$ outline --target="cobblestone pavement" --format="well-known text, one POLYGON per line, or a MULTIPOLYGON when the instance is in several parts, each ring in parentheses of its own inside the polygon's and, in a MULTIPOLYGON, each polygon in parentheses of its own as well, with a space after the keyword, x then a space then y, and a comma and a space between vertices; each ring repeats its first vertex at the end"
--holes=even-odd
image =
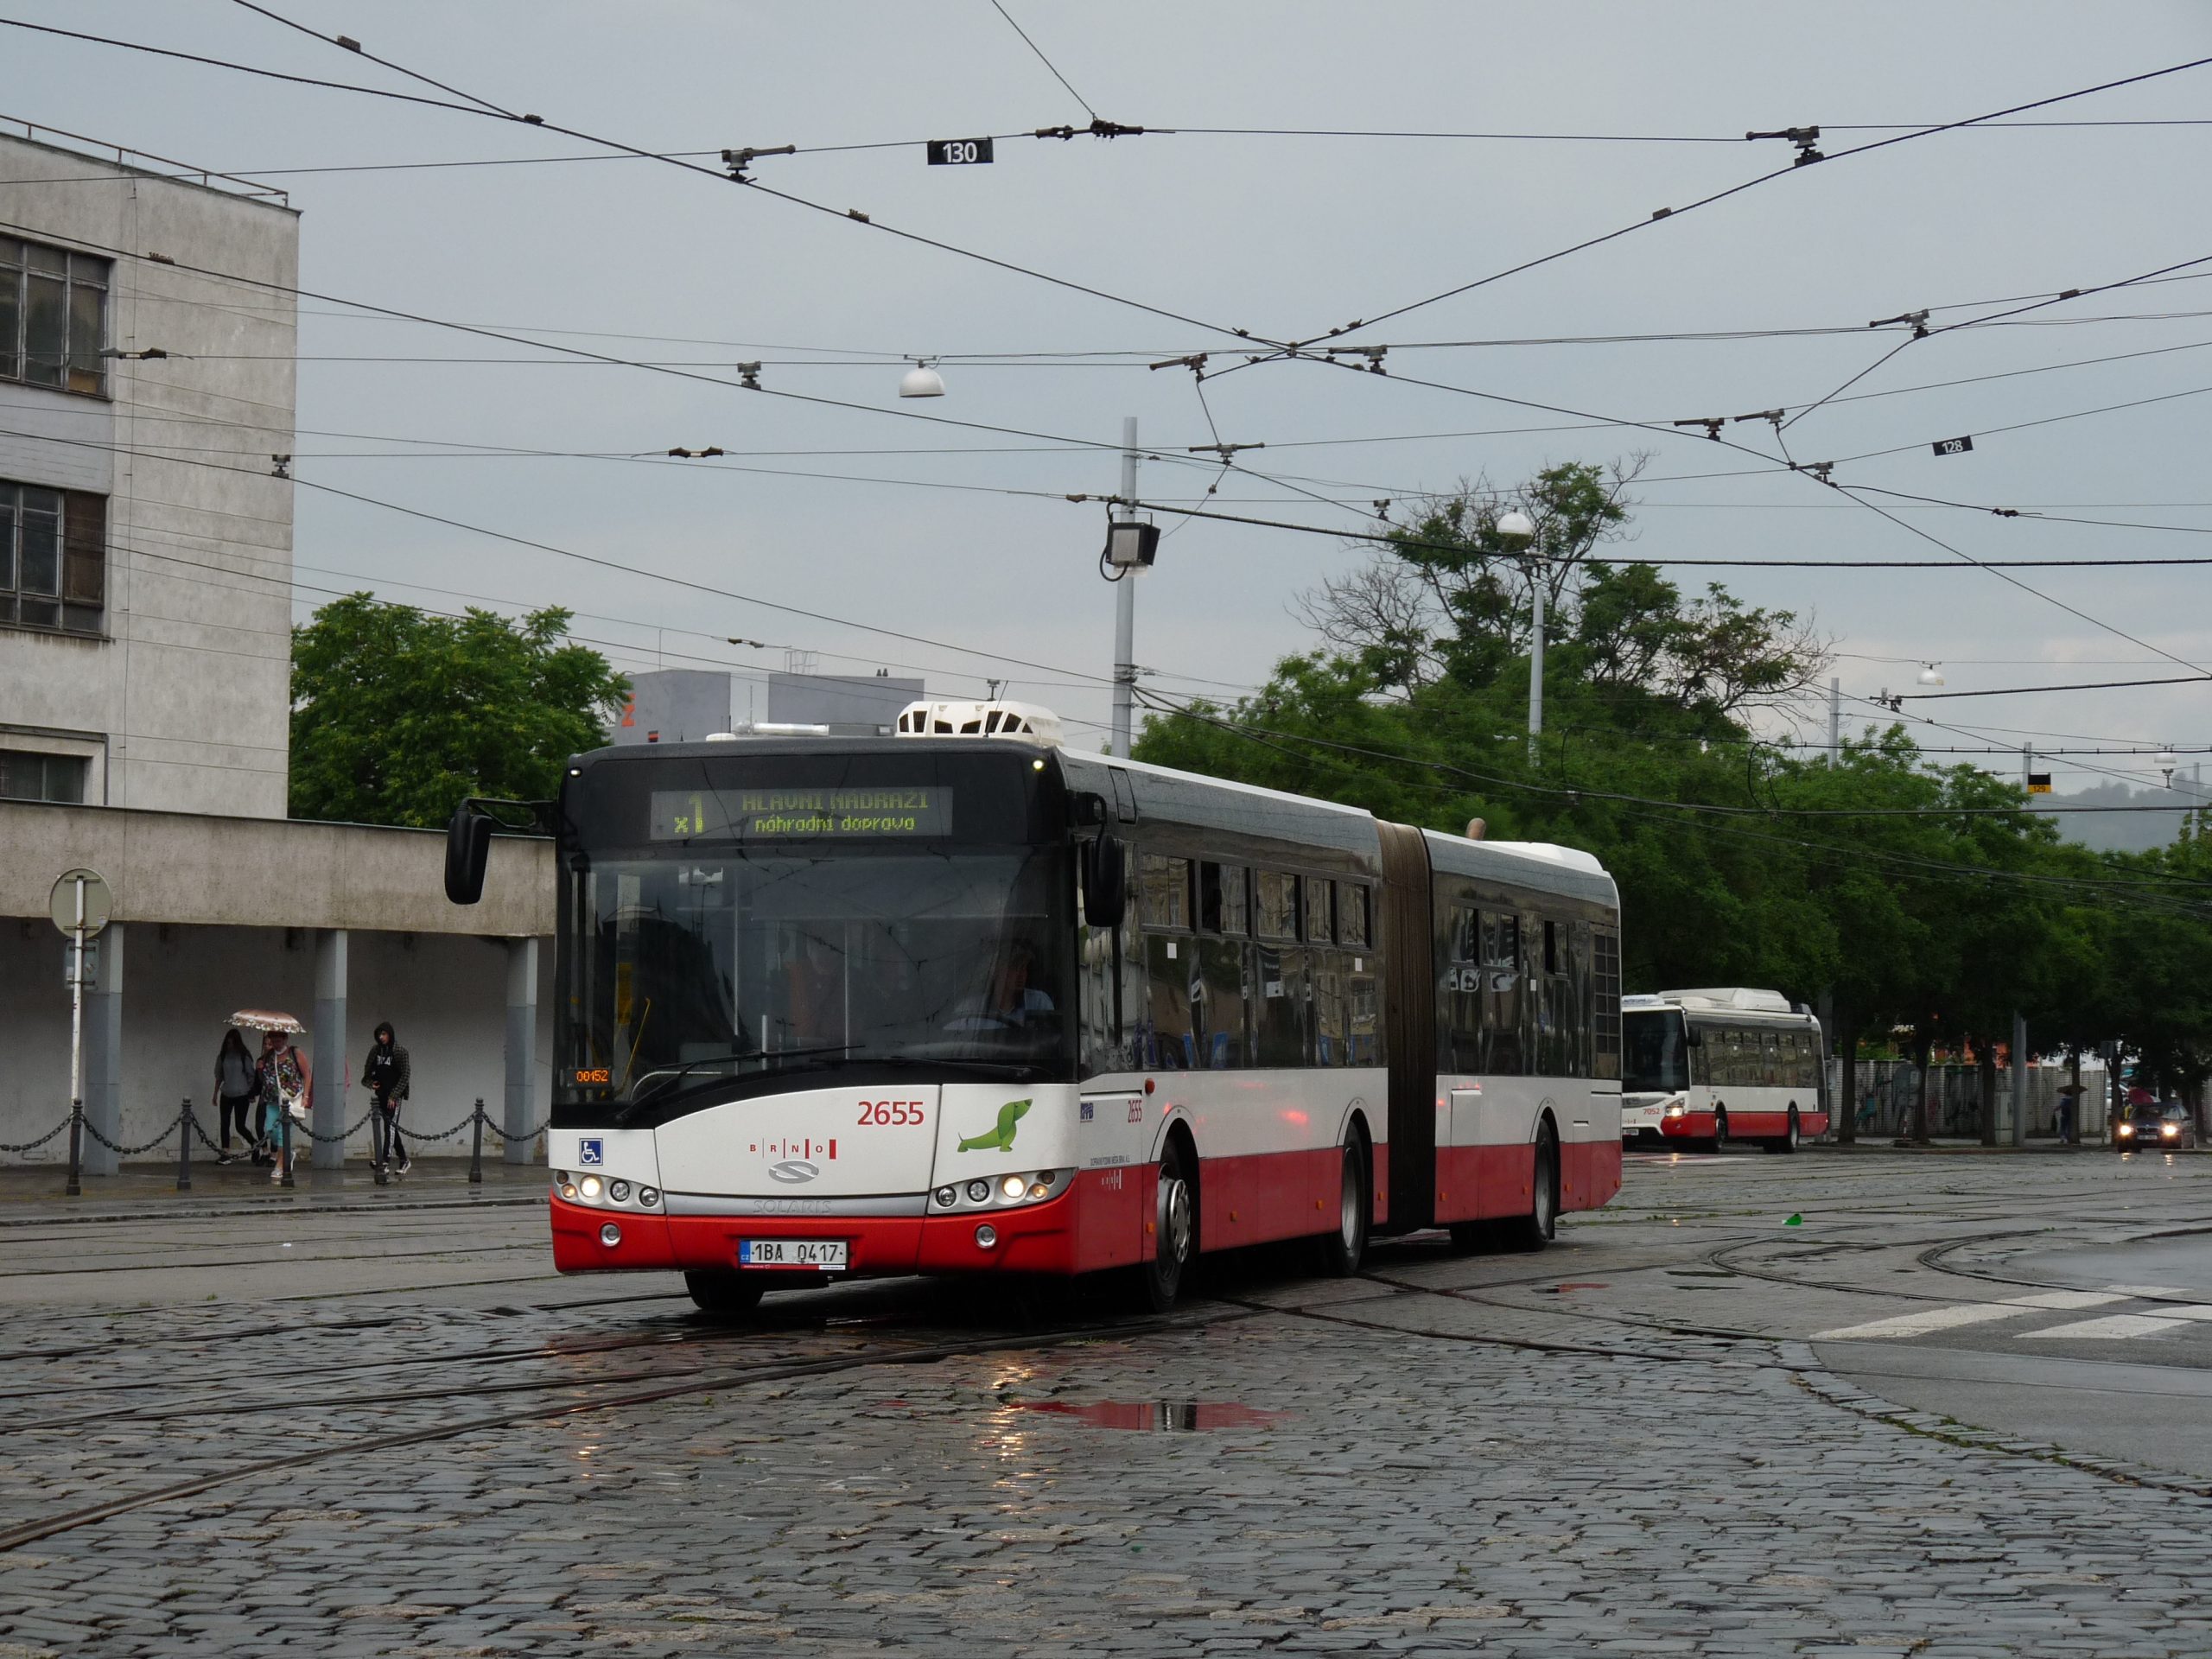
POLYGON ((2021 1294, 2006 1273, 2023 1253, 2170 1231, 2202 1212, 2212 1160, 2145 1169, 2092 1154, 1989 1157, 1821 1154, 1636 1161, 1614 1210, 1571 1220, 1544 1255, 1456 1255, 1434 1238, 1384 1246, 1363 1280, 1315 1281, 1285 1251, 1224 1264, 1204 1299, 1168 1321, 1128 1320, 1095 1300, 906 1283, 775 1296, 759 1329, 707 1325, 660 1279, 530 1280, 516 1262, 543 1219, 529 1207, 404 1211, 442 1288, 418 1292, 357 1208, 200 1216, 238 1285, 212 1303, 173 1293, 148 1268, 144 1306, 78 1306, 56 1262, 145 1243, 149 1223, 9 1216, 0 1272, 27 1281, 0 1330, 0 1659, 37 1654, 1526 1654, 2200 1656, 2212 1650, 2212 1600, 2192 1580, 2211 1506, 2185 1478, 1892 1405, 1803 1339, 1834 1326, 2021 1294), (344 1297, 300 1296, 279 1246, 308 1243, 344 1297))

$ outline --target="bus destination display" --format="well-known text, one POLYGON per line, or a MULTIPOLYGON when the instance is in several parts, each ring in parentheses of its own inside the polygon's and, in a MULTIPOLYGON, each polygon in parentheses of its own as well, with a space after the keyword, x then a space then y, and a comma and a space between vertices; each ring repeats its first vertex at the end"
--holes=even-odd
POLYGON ((936 785, 844 788, 764 788, 716 791, 656 791, 652 793, 650 839, 658 841, 703 838, 742 841, 791 838, 848 838, 948 836, 952 830, 952 791, 936 785))

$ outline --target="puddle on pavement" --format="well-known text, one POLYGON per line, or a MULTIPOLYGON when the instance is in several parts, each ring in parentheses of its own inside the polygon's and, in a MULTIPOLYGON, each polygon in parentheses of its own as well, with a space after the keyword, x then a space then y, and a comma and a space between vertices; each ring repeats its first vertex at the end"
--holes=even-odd
POLYGON ((1082 1404, 1049 1401, 1007 1402, 1011 1408, 1069 1417, 1101 1427, 1136 1432, 1206 1432, 1231 1428, 1270 1426, 1291 1414, 1287 1411, 1256 1408, 1236 1402, 1102 1402, 1082 1404))

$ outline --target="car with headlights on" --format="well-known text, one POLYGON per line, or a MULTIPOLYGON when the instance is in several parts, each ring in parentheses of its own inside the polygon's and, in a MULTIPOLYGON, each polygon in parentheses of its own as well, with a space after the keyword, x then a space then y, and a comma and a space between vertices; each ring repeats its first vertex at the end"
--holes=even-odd
POLYGON ((2120 1151, 2194 1149, 2197 1143, 2194 1117, 2188 1108, 2178 1103, 2135 1105, 2129 1108, 2115 1125, 2113 1144, 2120 1151))

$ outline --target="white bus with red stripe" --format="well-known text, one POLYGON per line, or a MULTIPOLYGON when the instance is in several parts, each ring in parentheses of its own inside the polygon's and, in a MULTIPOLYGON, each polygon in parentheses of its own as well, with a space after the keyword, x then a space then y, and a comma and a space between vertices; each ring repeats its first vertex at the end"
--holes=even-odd
POLYGON ((1829 1124, 1822 1083, 1825 1055, 1818 1018, 1776 991, 1743 988, 1715 988, 1624 996, 1621 1002, 1624 1034, 1622 1130, 1624 1136, 1714 1153, 1733 1140, 1761 1143, 1772 1152, 1794 1153, 1803 1136, 1824 1135, 1829 1124))
MULTIPOLYGON (((601 750, 572 760, 554 819, 559 879, 551 1215, 556 1264, 563 1270, 680 1269, 701 1305, 727 1312, 822 1275, 1128 1272, 1154 1305, 1171 1303, 1198 1252, 1313 1236, 1337 1272, 1356 1268, 1370 1232, 1506 1224, 1541 1243, 1559 1211, 1604 1205, 1620 1184, 1618 896, 1597 860, 1561 848, 1471 841, 1379 822, 1364 810, 1058 747, 1044 710, 917 706, 912 733, 880 739, 767 736, 601 750)), ((462 870, 482 838, 464 806, 451 845, 462 870)))

